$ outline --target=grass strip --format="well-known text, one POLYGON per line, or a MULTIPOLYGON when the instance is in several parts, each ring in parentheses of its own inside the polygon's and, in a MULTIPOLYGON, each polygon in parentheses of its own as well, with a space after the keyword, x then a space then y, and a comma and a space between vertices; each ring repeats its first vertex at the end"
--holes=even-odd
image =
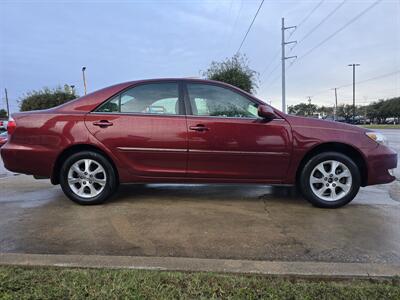
POLYGON ((144 299, 208 299, 212 298, 225 299, 351 299, 400 299, 400 286, 398 278, 388 281, 365 281, 358 280, 336 281, 301 280, 274 278, 257 275, 169 272, 117 269, 91 269, 44 267, 25 267, 4 266, 0 268, 0 299, 144 299))
POLYGON ((361 125, 361 127, 371 129, 400 129, 400 124, 373 124, 369 125, 361 125))

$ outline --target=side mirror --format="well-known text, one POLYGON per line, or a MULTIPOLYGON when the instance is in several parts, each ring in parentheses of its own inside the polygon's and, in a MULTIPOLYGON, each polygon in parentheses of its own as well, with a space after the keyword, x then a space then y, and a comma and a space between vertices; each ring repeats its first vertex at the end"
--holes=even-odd
POLYGON ((258 115, 263 118, 268 119, 275 119, 276 117, 276 116, 272 108, 266 105, 259 105, 258 108, 258 115))

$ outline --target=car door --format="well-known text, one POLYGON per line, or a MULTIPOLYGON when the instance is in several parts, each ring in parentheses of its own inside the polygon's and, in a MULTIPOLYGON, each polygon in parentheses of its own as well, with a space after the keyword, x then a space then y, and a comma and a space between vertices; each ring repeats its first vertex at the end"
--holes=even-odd
POLYGON ((257 116, 257 108, 259 104, 249 97, 223 85, 188 81, 186 85, 186 104, 189 108, 187 120, 188 128, 188 146, 189 150, 188 165, 188 176, 196 178, 223 178, 227 181, 234 180, 252 181, 257 180, 269 182, 281 182, 286 175, 289 164, 291 148, 290 143, 290 126, 284 119, 280 118, 267 121, 257 116))
POLYGON ((185 176, 187 164, 187 126, 180 84, 176 81, 162 81, 160 82, 143 83, 130 88, 113 97, 87 116, 85 121, 88 129, 96 138, 115 154, 118 158, 134 175, 155 177, 185 176))

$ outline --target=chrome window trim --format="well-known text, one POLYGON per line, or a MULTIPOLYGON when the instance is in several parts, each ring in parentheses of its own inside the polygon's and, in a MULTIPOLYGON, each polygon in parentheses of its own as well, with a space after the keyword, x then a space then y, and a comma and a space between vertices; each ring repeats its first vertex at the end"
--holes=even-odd
MULTIPOLYGON (((91 111, 93 112, 89 112, 89 114, 94 114, 115 115, 120 115, 141 116, 155 116, 176 117, 184 117, 191 118, 191 117, 198 118, 209 118, 220 119, 224 119, 253 120, 265 120, 262 118, 240 117, 235 117, 213 116, 200 116, 196 115, 174 114, 168 114, 146 113, 124 112, 103 112, 91 111)), ((275 121, 285 121, 285 119, 283 118, 276 118, 271 120, 268 122, 275 121)))
POLYGON ((149 113, 131 112, 101 112, 93 111, 88 114, 99 114, 104 115, 102 114, 109 115, 121 115, 140 116, 157 116, 174 117, 186 117, 186 115, 182 114, 165 114, 149 113))
MULTIPOLYGON (((197 118, 213 118, 230 119, 237 119, 242 120, 240 119, 257 120, 265 120, 264 118, 258 117, 231 117, 219 116, 215 116, 197 115, 187 115, 188 118, 194 117, 197 118)), ((277 118, 269 120, 271 121, 275 121, 276 120, 283 121, 286 119, 282 118, 277 118)))

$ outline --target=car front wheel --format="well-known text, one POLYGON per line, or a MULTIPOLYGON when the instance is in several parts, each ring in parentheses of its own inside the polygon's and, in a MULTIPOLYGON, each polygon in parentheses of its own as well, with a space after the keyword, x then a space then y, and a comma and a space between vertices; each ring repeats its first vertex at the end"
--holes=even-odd
POLYGON ((60 184, 65 194, 73 201, 80 204, 97 204, 102 203, 108 199, 115 192, 117 185, 115 172, 110 162, 102 155, 96 152, 88 151, 84 151, 82 152, 76 153, 67 158, 63 164, 60 173, 60 184))
POLYGON ((332 152, 324 152, 312 157, 305 165, 301 173, 299 182, 301 191, 307 200, 317 207, 328 208, 335 208, 343 206, 352 201, 359 191, 361 181, 359 169, 352 159, 342 153, 332 152))

